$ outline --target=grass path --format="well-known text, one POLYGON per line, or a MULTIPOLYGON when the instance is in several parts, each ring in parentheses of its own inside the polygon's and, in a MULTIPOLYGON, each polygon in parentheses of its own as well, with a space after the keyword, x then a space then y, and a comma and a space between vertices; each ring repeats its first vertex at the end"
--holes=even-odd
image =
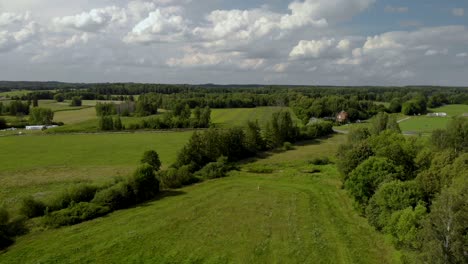
POLYGON ((232 172, 229 177, 207 182, 177 190, 169 195, 132 209, 118 211, 106 217, 69 227, 53 230, 37 231, 22 237, 6 252, 0 255, 0 263, 235 263, 396 263, 397 252, 352 209, 352 203, 347 193, 340 188, 341 184, 334 165, 319 166, 321 173, 311 174, 303 172, 312 168, 307 161, 314 157, 332 155, 345 136, 339 135, 326 140, 298 147, 294 150, 278 154, 243 165, 240 171, 232 172), (258 166, 272 168, 273 172, 269 174, 260 174, 245 172, 258 166))

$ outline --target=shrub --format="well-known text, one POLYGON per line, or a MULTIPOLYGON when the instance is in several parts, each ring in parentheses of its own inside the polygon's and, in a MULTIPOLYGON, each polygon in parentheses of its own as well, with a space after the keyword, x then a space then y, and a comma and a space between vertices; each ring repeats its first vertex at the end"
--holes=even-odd
POLYGON ((288 142, 284 142, 283 145, 283 150, 285 150, 285 151, 294 149, 294 145, 293 147, 292 143, 288 142))
POLYGON ((185 185, 189 185, 195 183, 199 181, 199 179, 195 177, 190 171, 190 166, 186 165, 177 169, 175 168, 171 168, 165 171, 159 172, 157 176, 160 182, 160 186, 165 189, 174 188, 179 188, 185 185))
POLYGON ((220 157, 217 162, 213 162, 209 163, 200 170, 194 174, 197 177, 207 179, 211 179, 225 177, 227 173, 227 172, 233 168, 228 162, 227 158, 225 157, 220 157))
POLYGON ((25 198, 21 201, 20 213, 28 218, 32 218, 45 215, 44 214, 46 209, 46 205, 42 202, 34 199, 34 198, 30 196, 25 198))
POLYGON ((27 232, 25 224, 24 218, 10 219, 10 216, 7 210, 1 207, 0 208, 0 250, 5 248, 9 246, 14 242, 14 238, 27 232))
POLYGON ((127 182, 124 181, 117 184, 106 189, 101 190, 97 192, 94 198, 91 202, 99 205, 108 207, 112 210, 114 210, 126 208, 134 204, 135 200, 133 192, 131 188, 127 182))
POLYGON ((331 162, 328 157, 324 157, 320 158, 316 158, 312 159, 309 163, 313 164, 314 165, 327 165, 331 163, 331 162))
POLYGON ((47 214, 44 219, 44 224, 53 227, 57 227, 76 224, 99 217, 107 214, 110 212, 110 208, 105 206, 98 205, 93 203, 82 202, 77 204, 73 204, 69 207, 65 209, 47 214))
POLYGON ((66 208, 73 202, 74 203, 87 202, 91 201, 94 197, 98 189, 96 186, 87 184, 80 184, 70 188, 66 190, 60 194, 48 204, 46 204, 50 211, 56 211, 61 209, 66 208))
POLYGON ((7 128, 7 124, 5 119, 0 117, 0 129, 4 129, 7 128))
POLYGON ((82 102, 81 97, 79 97, 75 96, 74 98, 73 96, 70 106, 76 106, 74 107, 82 106, 82 102))

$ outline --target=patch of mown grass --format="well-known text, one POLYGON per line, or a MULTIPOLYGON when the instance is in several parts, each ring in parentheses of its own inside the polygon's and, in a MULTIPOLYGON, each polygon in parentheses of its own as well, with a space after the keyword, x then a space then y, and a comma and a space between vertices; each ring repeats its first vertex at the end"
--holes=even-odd
POLYGON ((271 174, 248 173, 244 170, 231 172, 227 178, 212 180, 185 188, 175 196, 166 197, 134 208, 115 212, 105 217, 73 226, 53 230, 37 231, 22 237, 6 252, 0 256, 3 263, 71 262, 142 263, 307 263, 398 263, 396 251, 353 210, 351 200, 345 191, 340 189, 341 183, 335 165, 319 166, 322 172, 313 176, 301 171, 309 166, 307 159, 332 155, 343 137, 339 135, 314 144, 299 146, 294 150, 270 156, 243 166, 254 166, 264 164, 277 169, 271 174))

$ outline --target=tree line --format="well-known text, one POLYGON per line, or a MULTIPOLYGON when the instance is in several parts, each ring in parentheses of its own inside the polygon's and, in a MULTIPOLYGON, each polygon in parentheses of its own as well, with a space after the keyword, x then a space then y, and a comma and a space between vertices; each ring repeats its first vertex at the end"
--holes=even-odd
POLYGON ((403 256, 408 261, 418 263, 466 263, 468 259, 467 253, 468 220, 468 118, 454 118, 445 130, 436 130, 428 142, 420 138, 406 137, 401 134, 395 120, 382 112, 373 119, 370 128, 359 128, 352 130, 348 136, 348 143, 340 146, 338 154, 338 166, 342 176, 344 187, 354 199, 356 208, 361 214, 366 216, 370 224, 380 231, 391 236, 395 247, 414 253, 403 256))

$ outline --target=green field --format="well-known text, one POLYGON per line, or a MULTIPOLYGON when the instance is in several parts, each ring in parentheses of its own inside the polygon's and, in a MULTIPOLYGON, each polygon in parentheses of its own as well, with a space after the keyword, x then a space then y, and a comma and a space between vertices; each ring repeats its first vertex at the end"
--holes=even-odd
POLYGON ((336 136, 329 139, 300 146, 295 150, 273 155, 267 158, 243 165, 240 171, 230 173, 230 177, 210 181, 173 191, 152 202, 130 209, 115 212, 105 217, 70 227, 53 230, 35 231, 19 238, 0 258, 0 263, 222 263, 398 263, 398 253, 353 210, 351 199, 342 188, 335 165, 316 166, 323 172, 312 174, 307 172, 312 168, 307 161, 314 157, 334 155, 339 143, 344 141, 345 136, 336 136), (271 168, 273 172, 269 174, 259 174, 246 172, 258 166, 271 168))
POLYGON ((289 111, 292 115, 295 122, 300 123, 300 122, 292 111, 287 107, 258 107, 256 108, 244 108, 222 109, 212 109, 211 118, 212 123, 219 127, 243 126, 249 121, 253 121, 258 120, 260 125, 265 125, 270 119, 273 113, 283 110, 289 111))
POLYGON ((133 171, 138 164, 143 152, 147 150, 154 149, 159 153, 164 167, 169 166, 175 159, 177 152, 187 141, 192 132, 186 132, 174 133, 168 132, 166 133, 136 133, 118 134, 56 135, 20 136, 12 136, 0 138, 0 187, 0 201, 4 201, 8 207, 16 207, 20 198, 25 195, 46 196, 61 190, 65 187, 78 182, 101 182, 110 180, 114 176, 123 176, 133 171))

